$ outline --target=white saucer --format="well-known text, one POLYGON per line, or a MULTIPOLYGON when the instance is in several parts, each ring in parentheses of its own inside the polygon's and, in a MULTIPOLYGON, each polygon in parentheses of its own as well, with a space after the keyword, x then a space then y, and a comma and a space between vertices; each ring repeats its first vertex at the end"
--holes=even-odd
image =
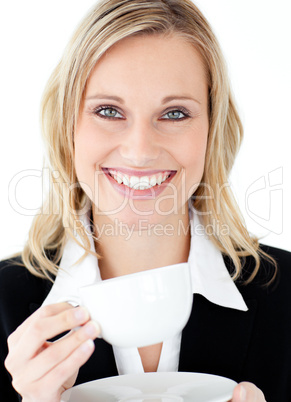
POLYGON ((167 373, 159 372, 157 373, 150 373, 118 376, 106 378, 82 384, 68 390, 63 393, 61 402, 167 402, 225 402, 231 399, 233 390, 236 384, 235 381, 222 377, 213 375, 197 373, 171 372, 167 373))

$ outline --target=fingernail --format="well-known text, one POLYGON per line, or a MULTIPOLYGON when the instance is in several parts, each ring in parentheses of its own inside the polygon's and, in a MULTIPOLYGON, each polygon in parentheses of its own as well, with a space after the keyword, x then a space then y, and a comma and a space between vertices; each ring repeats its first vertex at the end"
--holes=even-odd
POLYGON ((89 336, 96 337, 100 332, 100 327, 98 323, 94 321, 90 321, 90 322, 86 324, 85 328, 84 328, 86 332, 89 336))
POLYGON ((81 321, 85 320, 89 315, 88 311, 83 307, 77 307, 74 311, 74 315, 76 319, 76 320, 81 321))
POLYGON ((245 387, 241 385, 240 390, 240 400, 241 402, 246 401, 246 391, 245 387))
POLYGON ((87 353, 91 352, 94 347, 94 343, 92 339, 89 339, 83 343, 80 347, 80 350, 85 353, 87 353))

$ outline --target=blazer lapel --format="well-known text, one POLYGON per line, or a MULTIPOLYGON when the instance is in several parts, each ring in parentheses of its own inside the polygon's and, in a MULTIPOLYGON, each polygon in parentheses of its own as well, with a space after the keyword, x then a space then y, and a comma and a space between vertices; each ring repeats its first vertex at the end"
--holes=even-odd
POLYGON ((179 371, 198 372, 221 375, 239 381, 251 338, 253 325, 256 313, 257 305, 256 300, 245 300, 249 310, 245 312, 233 309, 221 307, 210 302, 198 293, 194 295, 192 312, 189 320, 182 333, 181 347, 179 363, 179 371))

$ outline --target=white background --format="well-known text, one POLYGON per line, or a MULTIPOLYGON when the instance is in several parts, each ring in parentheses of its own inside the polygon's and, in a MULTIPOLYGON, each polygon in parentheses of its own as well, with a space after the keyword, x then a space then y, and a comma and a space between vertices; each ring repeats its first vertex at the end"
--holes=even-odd
MULTIPOLYGON (((291 112, 291 57, 290 53, 291 31, 291 1, 285 0, 196 0, 197 4, 210 22, 219 39, 227 61, 234 91, 245 129, 245 139, 231 176, 231 184, 250 231, 262 237, 263 243, 291 250, 291 190, 291 160, 290 156, 291 136, 290 122, 291 112)), ((67 42, 80 19, 96 1, 90 0, 51 0, 47 2, 36 0, 13 0, 0 3, 0 49, 1 53, 0 76, 0 157, 1 185, 0 208, 1 214, 0 259, 22 248, 33 217, 20 214, 13 195, 8 192, 10 181, 22 171, 30 170, 35 176, 19 181, 16 190, 17 200, 22 207, 32 209, 40 207, 42 199, 40 172, 42 165, 42 149, 40 137, 39 106, 43 89, 50 74, 60 58, 67 42)))

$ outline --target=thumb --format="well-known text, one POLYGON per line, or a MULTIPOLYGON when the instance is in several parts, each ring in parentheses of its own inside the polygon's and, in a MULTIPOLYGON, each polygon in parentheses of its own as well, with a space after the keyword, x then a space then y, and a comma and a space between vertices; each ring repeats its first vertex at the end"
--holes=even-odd
POLYGON ((235 387, 233 392, 233 396, 231 402, 265 402, 265 399, 263 394, 261 390, 254 385, 254 384, 246 382, 242 382, 235 387))
POLYGON ((242 384, 240 384, 235 387, 233 392, 233 396, 230 402, 242 402, 247 401, 246 396, 247 398, 247 391, 244 385, 242 384))

